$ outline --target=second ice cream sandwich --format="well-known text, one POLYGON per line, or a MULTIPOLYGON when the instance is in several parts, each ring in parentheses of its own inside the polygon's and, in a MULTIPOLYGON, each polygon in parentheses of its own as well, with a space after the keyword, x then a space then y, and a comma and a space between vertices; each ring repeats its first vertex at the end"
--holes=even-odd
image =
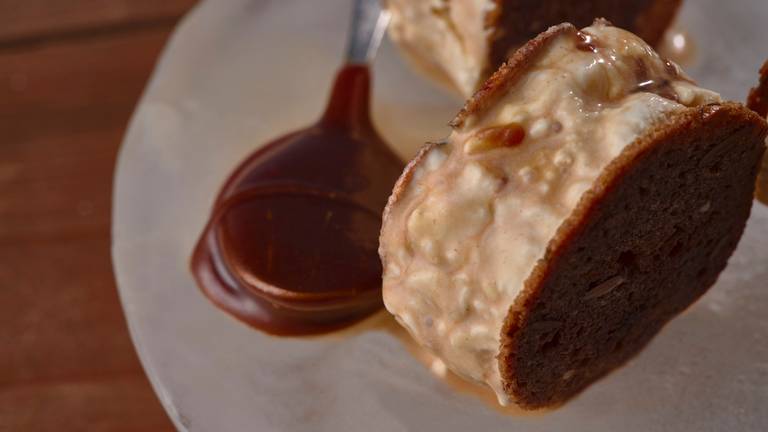
POLYGON ((577 1, 551 0, 384 0, 388 10, 393 14, 389 30, 390 36, 419 69, 452 87, 467 98, 518 48, 553 24, 570 22, 578 26, 588 26, 595 17, 604 17, 619 26, 633 32, 653 46, 658 43, 673 19, 682 1, 678 0, 585 0, 577 1))

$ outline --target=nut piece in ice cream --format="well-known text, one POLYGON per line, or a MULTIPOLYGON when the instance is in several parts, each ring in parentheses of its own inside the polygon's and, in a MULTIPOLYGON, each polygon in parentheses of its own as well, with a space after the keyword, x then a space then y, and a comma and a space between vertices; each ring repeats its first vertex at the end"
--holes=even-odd
POLYGON ((384 267, 383 292, 385 305, 414 338, 460 376, 492 387, 501 403, 532 409, 559 405, 635 355, 670 320, 711 287, 738 242, 750 211, 757 169, 764 150, 767 123, 742 105, 722 101, 716 93, 699 87, 674 64, 662 58, 639 37, 601 20, 580 31, 570 24, 555 26, 526 44, 489 79, 452 122, 453 132, 443 143, 427 145, 408 166, 395 187, 385 212, 379 250, 384 267))

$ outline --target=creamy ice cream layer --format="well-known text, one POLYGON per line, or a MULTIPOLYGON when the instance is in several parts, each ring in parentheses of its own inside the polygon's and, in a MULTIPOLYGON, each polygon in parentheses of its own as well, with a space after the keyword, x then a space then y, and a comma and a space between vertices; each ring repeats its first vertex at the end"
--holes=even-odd
POLYGON ((485 0, 385 0, 386 5, 391 14, 389 34, 404 51, 412 62, 427 74, 449 86, 454 87, 465 96, 471 95, 485 70, 489 47, 488 40, 491 30, 485 27, 486 16, 497 7, 493 1, 485 0))
POLYGON ((628 145, 669 115, 689 107, 720 101, 718 94, 698 87, 673 64, 661 58, 637 36, 615 27, 598 23, 579 32, 566 32, 550 40, 503 97, 481 115, 470 116, 446 141, 430 150, 408 180, 402 179, 405 188, 391 207, 382 228, 380 251, 384 263, 383 294, 386 307, 419 343, 441 358, 451 370, 466 378, 492 387, 502 404, 510 403, 502 388, 498 360, 502 326, 508 312, 538 260, 543 258, 548 242, 604 168, 628 145))

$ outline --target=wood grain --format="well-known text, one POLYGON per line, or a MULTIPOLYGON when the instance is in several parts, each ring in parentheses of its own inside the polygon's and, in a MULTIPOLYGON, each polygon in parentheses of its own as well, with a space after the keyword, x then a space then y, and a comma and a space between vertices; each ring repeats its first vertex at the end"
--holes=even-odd
POLYGON ((116 20, 143 20, 148 16, 177 16, 192 2, 106 1, 59 2, 29 1, 0 1, 0 38, 28 36, 37 43, 0 44, 0 431, 171 431, 172 426, 149 385, 131 344, 115 288, 110 256, 110 222, 112 177, 116 155, 129 117, 172 27, 172 22, 145 20, 143 25, 110 27, 116 20), (80 32, 77 38, 45 36, 66 30, 80 32), (30 5, 54 4, 54 10, 43 13, 30 5), (106 28, 89 36, 85 24, 106 28))
POLYGON ((74 33, 85 34, 99 30, 112 30, 154 22, 172 23, 184 12, 195 4, 197 0, 24 0, 0 0, 0 46, 29 42, 30 40, 53 39, 74 33))

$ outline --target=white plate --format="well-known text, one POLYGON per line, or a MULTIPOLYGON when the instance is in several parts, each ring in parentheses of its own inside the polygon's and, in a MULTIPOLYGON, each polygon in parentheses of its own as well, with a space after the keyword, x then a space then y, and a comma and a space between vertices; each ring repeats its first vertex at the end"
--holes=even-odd
MULTIPOLYGON (((119 158, 115 187, 113 254, 119 289, 134 341, 151 381, 177 427, 191 431, 396 431, 415 430, 596 431, 681 431, 768 430, 768 208, 756 205, 746 234, 720 281, 700 303, 669 325, 639 357, 561 409, 546 415, 519 417, 500 414, 472 396, 454 392, 405 351, 401 343, 384 331, 365 331, 354 336, 305 340, 272 338, 250 329, 217 309, 200 294, 188 270, 188 258, 220 183, 234 164, 261 143, 314 120, 319 115, 342 51, 349 6, 348 0, 210 0, 201 4, 184 20, 170 42, 133 119, 119 158)), ((704 85, 721 91, 727 98, 743 99, 768 48, 764 25, 768 20, 768 7, 763 0, 743 1, 696 0, 687 2, 680 20, 698 46, 697 63, 686 69, 704 85)), ((461 104, 412 74, 391 46, 385 43, 375 67, 375 118, 385 136, 402 155, 410 155, 421 142, 448 134, 445 125, 461 104)))

